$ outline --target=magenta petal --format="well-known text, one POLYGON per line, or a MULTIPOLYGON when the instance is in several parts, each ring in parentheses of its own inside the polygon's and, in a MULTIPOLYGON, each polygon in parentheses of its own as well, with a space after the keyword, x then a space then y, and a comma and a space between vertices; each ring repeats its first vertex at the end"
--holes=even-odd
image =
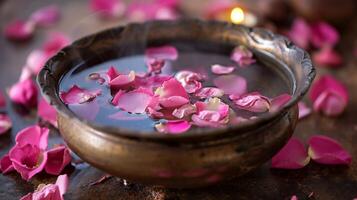
POLYGON ((291 95, 287 94, 284 94, 280 95, 272 99, 271 100, 271 107, 270 111, 273 112, 274 112, 280 109, 281 108, 287 103, 291 100, 291 95))
POLYGON ((26 79, 26 80, 21 81, 12 86, 9 91, 9 95, 10 99, 14 102, 25 106, 31 108, 31 107, 35 107, 37 104, 37 98, 38 92, 36 84, 30 79, 26 79))
POLYGON ((318 52, 314 53, 312 57, 314 62, 318 64, 318 65, 330 67, 340 67, 342 64, 342 59, 341 55, 336 52, 332 47, 326 46, 327 47, 322 47, 318 52))
POLYGON ((176 60, 178 57, 178 53, 177 49, 173 46, 172 46, 166 45, 168 46, 153 47, 147 48, 145 52, 145 56, 148 58, 154 58, 164 60, 176 60))
POLYGON ((46 100, 42 98, 39 102, 38 107, 38 116, 42 118, 43 120, 47 121, 53 125, 53 126, 57 127, 57 115, 56 111, 46 100))
POLYGON ((128 113, 120 111, 118 112, 117 112, 108 116, 109 119, 119 120, 126 121, 130 121, 143 120, 149 118, 145 115, 132 115, 128 113))
POLYGON ((51 6, 48 6, 41 8, 33 13, 30 17, 30 20, 35 23, 36 26, 46 27, 54 24, 60 19, 60 11, 58 6, 54 5, 49 5, 51 6))
POLYGON ((90 7, 92 11, 97 13, 104 19, 111 19, 115 18, 120 17, 124 14, 126 7, 123 1, 121 0, 91 0, 90 3, 90 7))
POLYGON ((69 181, 68 176, 66 174, 62 175, 58 176, 58 177, 55 184, 56 185, 58 186, 59 190, 61 196, 66 193, 68 187, 69 181))
POLYGON ((241 97, 236 98, 236 95, 230 95, 230 97, 234 102, 237 107, 241 109, 246 110, 253 112, 265 112, 269 111, 271 104, 270 100, 266 97, 257 92, 253 92, 251 93, 246 94, 239 96, 241 97))
POLYGON ((72 158, 71 157, 69 150, 64 146, 59 146, 47 151, 47 162, 45 167, 45 171, 49 174, 55 175, 59 175, 66 166, 70 163, 72 158))
POLYGON ((169 20, 176 19, 178 16, 175 10, 171 7, 166 6, 158 4, 158 3, 147 2, 141 1, 143 2, 133 2, 129 4, 126 14, 127 18, 132 21, 142 21, 158 19, 164 19, 169 20))
POLYGON ((311 110, 304 102, 300 102, 298 103, 299 115, 299 119, 305 118, 306 117, 311 114, 311 110))
POLYGON ((328 46, 333 46, 338 43, 338 42, 340 38, 338 31, 335 28, 328 24, 324 22, 317 22, 311 26, 311 41, 313 45, 317 48, 320 48, 327 45, 328 46))
POLYGON ((202 99, 214 97, 220 97, 224 95, 224 91, 220 89, 213 87, 206 87, 199 90, 199 91, 195 93, 195 97, 196 96, 202 99))
POLYGON ((20 41, 26 40, 32 37, 34 30, 34 24, 30 22, 27 22, 19 20, 14 20, 16 21, 11 22, 6 26, 4 31, 5 37, 11 40, 15 40, 20 41))
POLYGON ((308 164, 310 160, 310 157, 309 157, 305 147, 300 140, 299 140, 295 138, 291 138, 285 146, 272 158, 271 165, 272 168, 287 169, 297 169, 302 168, 308 164))
POLYGON ((214 74, 218 74, 220 75, 225 74, 229 74, 233 72, 235 68, 234 66, 225 66, 217 64, 211 66, 211 70, 214 74))
POLYGON ((1 158, 0 163, 0 169, 3 174, 10 172, 14 170, 14 168, 10 159, 9 155, 7 154, 6 154, 1 158))
POLYGON ((225 75, 215 78, 213 81, 215 85, 216 86, 220 89, 221 89, 227 94, 233 94, 240 95, 245 93, 247 89, 247 81, 243 77, 236 75, 225 75))
POLYGON ((188 121, 180 120, 171 120, 173 121, 168 121, 164 123, 162 123, 155 125, 155 129, 156 128, 158 132, 164 133, 175 134, 179 134, 185 132, 190 129, 191 125, 188 121))
POLYGON ((155 94, 160 96, 160 98, 168 98, 174 96, 180 96, 184 98, 189 99, 189 97, 185 89, 181 84, 181 83, 174 78, 172 78, 168 80, 163 82, 162 86, 158 88, 155 92, 155 94))
POLYGON ((125 111, 132 113, 144 113, 151 100, 152 96, 149 93, 138 90, 136 90, 125 93, 118 94, 121 96, 115 95, 117 96, 113 98, 116 100, 112 103, 125 111))
POLYGON ((71 41, 69 37, 63 33, 59 32, 51 32, 47 37, 47 39, 43 45, 42 49, 48 56, 49 57, 53 56, 55 54, 70 43, 70 41, 71 41))
POLYGON ((153 1, 157 4, 158 4, 162 6, 173 8, 175 8, 180 5, 181 0, 157 0, 153 1))
POLYGON ((309 46, 309 44, 311 36, 311 29, 308 23, 301 18, 296 18, 298 19, 295 19, 291 28, 288 34, 289 38, 297 45, 302 48, 307 49, 309 46))
POLYGON ((326 136, 318 135, 314 136, 312 136, 309 141, 309 151, 308 151, 311 158, 316 162, 321 164, 334 165, 348 165, 351 163, 352 159, 351 155, 335 140, 326 136))
POLYGON ((100 90, 90 91, 80 88, 76 85, 74 85, 66 92, 60 92, 60 96, 62 100, 64 103, 69 104, 83 104, 89 102, 93 100, 99 95, 101 94, 101 92, 100 90))
POLYGON ((146 62, 146 63, 148 67, 148 73, 153 73, 157 74, 161 73, 162 69, 164 66, 165 65, 165 61, 160 59, 152 58, 148 58, 146 62))
POLYGON ((17 133, 15 140, 17 145, 22 146, 29 144, 36 146, 43 150, 47 149, 48 141, 49 129, 47 128, 41 127, 37 125, 33 125, 23 129, 17 133))
POLYGON ((2 108, 6 106, 6 100, 4 95, 2 91, 0 89, 0 108, 2 108))
POLYGON ((120 74, 110 81, 109 84, 112 87, 123 87, 128 85, 132 83, 134 83, 135 79, 135 73, 136 72, 132 71, 128 74, 120 74))
POLYGON ((9 130, 11 129, 12 125, 12 121, 9 117, 9 116, 5 114, 1 114, 0 112, 0 135, 4 134, 5 133, 9 130))

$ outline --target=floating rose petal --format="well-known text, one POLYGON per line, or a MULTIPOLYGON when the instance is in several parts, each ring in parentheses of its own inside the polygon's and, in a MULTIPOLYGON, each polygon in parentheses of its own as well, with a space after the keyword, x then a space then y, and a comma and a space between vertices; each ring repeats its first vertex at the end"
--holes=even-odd
POLYGON ((6 100, 4 95, 2 91, 0 89, 0 108, 6 107, 6 100))
POLYGON ((213 87, 206 87, 199 90, 199 91, 195 93, 195 97, 196 96, 202 99, 214 97, 220 97, 224 95, 224 91, 220 89, 213 87))
POLYGON ((148 73, 151 73, 160 74, 163 67, 164 67, 165 63, 165 61, 160 59, 153 58, 149 58, 147 59, 148 73))
POLYGON ((125 89, 129 87, 133 84, 135 83, 135 72, 131 70, 129 74, 121 74, 115 71, 115 70, 112 66, 107 73, 108 76, 110 81, 109 82, 111 89, 125 89), (114 76, 115 75, 117 76, 114 76))
POLYGON ((74 85, 66 92, 60 92, 60 96, 62 101, 67 104, 83 104, 87 102, 89 102, 96 98, 97 96, 101 94, 101 92, 100 90, 90 91, 80 88, 76 85, 74 85))
POLYGON ((158 132, 164 133, 175 134, 179 134, 185 132, 190 129, 191 125, 188 121, 182 120, 172 120, 164 123, 156 124, 155 127, 156 128, 158 132))
POLYGON ((298 103, 299 115, 299 119, 301 119, 306 117, 311 114, 311 109, 308 107, 307 106, 304 102, 300 102, 298 103))
POLYGON ((271 100, 271 107, 270 111, 273 112, 275 112, 281 108, 288 102, 291 100, 291 95, 287 94, 283 94, 281 95, 280 95, 272 99, 271 100))
POLYGON ((318 65, 330 67, 340 67, 342 64, 342 59, 341 55, 336 52, 333 48, 329 46, 324 46, 326 47, 322 47, 318 52, 314 53, 312 57, 314 62, 318 64, 318 65))
POLYGON ((237 47, 232 51, 231 57, 231 61, 232 60, 238 63, 240 67, 245 67, 251 64, 256 62, 255 58, 254 60, 253 57, 253 53, 246 47, 241 45, 237 47))
POLYGON ((45 166, 45 171, 49 174, 55 175, 59 175, 66 166, 70 163, 72 158, 71 157, 70 152, 67 148, 67 147, 61 145, 61 146, 56 147, 48 151, 47 152, 47 162, 45 166))
POLYGON ((5 37, 11 40, 22 41, 30 39, 33 35, 34 31, 34 25, 32 22, 28 22, 19 20, 14 20, 16 21, 11 22, 6 26, 4 31, 5 37))
POLYGON ((180 0, 156 0, 154 1, 157 5, 158 4, 162 6, 173 8, 179 7, 177 6, 180 4, 180 0))
POLYGON ((15 103, 23 105, 29 108, 34 107, 37 105, 37 98, 38 92, 36 84, 30 79, 26 79, 26 80, 21 81, 12 86, 9 91, 9 96, 11 100, 15 103))
POLYGON ((145 115, 134 115, 130 114, 120 111, 119 112, 109 115, 108 118, 111 119, 126 121, 132 121, 143 120, 149 118, 145 115))
POLYGON ((236 75, 222 75, 224 76, 220 76, 214 79, 213 82, 219 89, 223 90, 226 94, 230 94, 241 95, 245 93, 247 89, 247 81, 243 77, 236 75))
POLYGON ((45 150, 47 148, 48 142, 49 129, 47 128, 41 128, 41 127, 37 125, 33 125, 33 126, 28 127, 21 130, 16 136, 15 140, 17 145, 19 146, 23 146, 27 144, 32 144, 30 145, 38 146, 41 150, 45 150))
POLYGON ((36 26, 47 27, 45 26, 50 26, 56 23, 60 18, 61 13, 60 12, 59 7, 55 5, 51 5, 42 8, 34 12, 30 17, 30 21, 32 21, 36 26))
POLYGON ((351 163, 352 159, 351 155, 335 140, 326 136, 318 135, 316 135, 311 137, 308 143, 309 143, 309 148, 308 152, 312 160, 316 162, 321 164, 336 165, 348 165, 351 163))
POLYGON ((348 101, 348 93, 344 85, 334 78, 332 76, 326 75, 317 80, 312 86, 310 94, 310 98, 313 103, 313 109, 322 113, 328 116, 337 116, 341 114, 345 109, 347 105, 348 101))
POLYGON ((160 87, 164 82, 172 78, 172 76, 162 75, 154 75, 156 76, 144 77, 138 77, 138 75, 135 79, 135 87, 137 88, 141 87, 153 89, 154 88, 160 87))
POLYGON ((0 169, 3 174, 13 171, 14 171, 14 167, 13 167, 12 163, 8 154, 6 154, 1 158, 0 163, 0 169))
POLYGON ((192 115, 192 120, 195 125, 203 127, 220 127, 228 123, 229 119, 229 107, 228 105, 223 103, 219 98, 212 98, 207 102, 196 102, 195 105, 197 109, 197 113, 192 115))
POLYGON ((194 93, 201 89, 202 87, 202 85, 200 81, 203 79, 201 75, 197 73, 190 71, 182 70, 184 71, 179 71, 175 76, 176 80, 178 80, 182 85, 188 93, 194 93))
POLYGON ((145 52, 145 56, 148 58, 154 58, 164 60, 176 60, 178 57, 178 53, 177 49, 173 46, 165 45, 167 46, 153 47, 147 48, 145 52))
POLYGON ((195 113, 196 113, 196 109, 195 105, 189 104, 188 104, 181 106, 181 107, 174 110, 172 114, 174 116, 177 118, 181 119, 189 116, 195 113))
POLYGON ((147 107, 151 101, 152 96, 153 96, 152 92, 147 90, 147 89, 140 88, 126 93, 121 91, 118 92, 113 99, 112 103, 125 111, 132 113, 144 113, 147 107))
POLYGON ((285 146, 272 158, 271 165, 272 168, 287 169, 298 169, 302 168, 308 164, 310 160, 310 157, 309 157, 305 147, 300 140, 299 140, 295 138, 291 138, 285 146))
POLYGON ((5 114, 1 114, 0 112, 0 135, 1 135, 5 133, 9 130, 10 130, 12 126, 12 122, 10 118, 5 114))
POLYGON ((309 47, 309 43, 311 38, 311 29, 309 25, 304 19, 300 18, 296 18, 293 23, 291 28, 288 34, 288 37, 297 45, 302 48, 306 49, 309 47))
POLYGON ((171 78, 163 83, 161 88, 160 86, 155 92, 155 95, 158 95, 160 104, 165 104, 167 108, 168 107, 178 107, 183 105, 189 102, 189 97, 187 93, 180 83, 180 82, 173 78, 171 78), (177 102, 173 101, 177 100, 177 102), (172 104, 174 105, 169 105, 172 104))
POLYGON ((328 46, 333 46, 338 43, 338 42, 340 38, 338 31, 333 27, 325 22, 318 22, 311 25, 311 41, 313 45, 317 48, 320 48, 327 45, 328 46))
POLYGON ((253 92, 251 93, 245 94, 238 97, 235 95, 230 95, 230 99, 232 99, 236 106, 241 109, 246 110, 253 112, 258 112, 258 113, 262 112, 266 112, 269 111, 271 104, 271 103, 268 97, 266 97, 257 92, 253 92))
POLYGON ((42 98, 39 102, 38 107, 38 116, 42 118, 43 120, 47 121, 53 125, 53 126, 57 127, 57 115, 56 111, 47 101, 42 98))
POLYGON ((97 13, 104 19, 111 19, 121 17, 125 13, 126 7, 123 1, 121 0, 91 0, 90 3, 90 7, 92 11, 97 13))
POLYGON ((217 64, 211 66, 211 71, 216 74, 222 75, 223 74, 229 74, 233 72, 235 68, 234 66, 225 66, 217 64))

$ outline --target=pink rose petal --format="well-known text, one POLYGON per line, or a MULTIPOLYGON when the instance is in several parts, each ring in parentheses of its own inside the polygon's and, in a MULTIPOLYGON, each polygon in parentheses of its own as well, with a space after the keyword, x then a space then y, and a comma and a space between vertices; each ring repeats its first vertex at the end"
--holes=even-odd
POLYGON ((15 20, 6 25, 4 32, 5 37, 11 40, 22 41, 30 39, 33 35, 34 31, 34 25, 32 22, 28 22, 19 20, 15 20))
POLYGON ((295 195, 293 195, 290 200, 298 200, 297 196, 295 195))
POLYGON ((149 58, 147 59, 148 73, 151 73, 160 74, 165 64, 165 61, 160 59, 153 58, 149 58))
POLYGON ((240 95, 245 93, 247 89, 247 81, 243 77, 236 75, 222 75, 224 76, 220 76, 214 79, 213 82, 215 85, 217 87, 222 90, 227 94, 231 94, 240 95))
POLYGON ((57 127, 57 113, 55 109, 48 103, 47 102, 46 100, 42 98, 39 102, 38 107, 38 116, 42 118, 43 120, 47 121, 53 125, 53 126, 57 127))
POLYGON ((162 87, 158 88, 155 92, 156 95, 159 95, 160 98, 167 98, 175 96, 179 96, 184 98, 189 99, 189 97, 186 91, 181 84, 181 83, 174 78, 172 78, 168 80, 164 82, 163 81, 162 87))
POLYGON ((115 106, 117 106, 125 111, 132 113, 144 113, 151 100, 152 96, 153 95, 149 93, 151 92, 143 91, 145 90, 139 88, 139 89, 125 93, 126 92, 119 91, 115 96, 112 102, 115 106))
POLYGON ((56 185, 59 187, 60 194, 63 195, 66 193, 68 187, 69 181, 68 176, 66 174, 62 175, 58 176, 58 177, 55 184, 56 185))
POLYGON ((55 175, 59 175, 66 166, 70 163, 72 158, 71 157, 69 150, 64 146, 59 146, 47 151, 47 162, 45 167, 45 171, 49 174, 55 175))
POLYGON ((5 114, 1 114, 0 112, 0 135, 1 135, 9 131, 12 127, 12 121, 9 117, 9 116, 5 114))
POLYGON ((270 111, 272 112, 276 112, 277 111, 281 108, 287 103, 291 100, 291 95, 287 94, 284 94, 280 95, 272 99, 271 100, 271 107, 270 111))
POLYGON ((158 132, 172 134, 179 134, 185 132, 190 129, 191 125, 188 121, 182 120, 171 120, 173 121, 168 121, 164 123, 162 123, 155 125, 155 129, 156 128, 158 132))
POLYGON ((213 65, 212 64, 211 69, 212 73, 221 75, 224 74, 229 74, 233 72, 235 68, 234 66, 225 66, 217 64, 213 65))
POLYGON ((334 165, 348 165, 351 163, 352 159, 351 155, 335 140, 326 136, 321 135, 317 135, 311 137, 308 143, 309 143, 309 151, 308 151, 311 158, 316 162, 321 164, 334 165))
POLYGON ((231 60, 232 60, 239 64, 240 67, 245 67, 250 65, 251 64, 256 62, 255 58, 254 60, 253 58, 253 54, 247 47, 240 45, 233 50, 231 54, 231 60))
POLYGON ((119 112, 112 114, 107 117, 110 119, 126 121, 130 121, 143 120, 149 118, 145 115, 133 115, 120 111, 119 112))
POLYGON ((42 50, 51 57, 63 48, 69 44, 70 44, 70 40, 71 41, 69 37, 63 33, 59 32, 51 32, 47 37, 47 39, 43 45, 42 50))
POLYGON ((14 171, 14 167, 13 167, 12 163, 8 154, 6 154, 1 158, 0 163, 0 169, 3 174, 13 171, 14 171))
POLYGON ((39 147, 41 150, 45 150, 47 148, 48 142, 49 129, 47 128, 43 128, 37 125, 33 125, 23 129, 17 133, 15 140, 17 145, 19 146, 23 146, 27 144, 30 144, 39 147))
POLYGON ((83 104, 91 101, 95 99, 97 96, 101 94, 101 91, 99 90, 90 91, 80 88, 76 85, 74 85, 66 92, 60 92, 60 96, 62 101, 67 104, 83 104))
POLYGON ((311 110, 304 102, 300 102, 298 103, 299 115, 299 119, 305 118, 306 117, 311 114, 311 110))
POLYGON ((163 5, 153 2, 134 2, 130 4, 129 5, 126 14, 126 16, 129 20, 134 21, 138 21, 140 22, 150 20, 158 19, 165 20, 171 20, 175 19, 179 16, 178 15, 175 9, 171 7, 163 5))
POLYGON ((220 89, 213 87, 204 87, 206 88, 201 88, 200 90, 195 93, 195 97, 196 96, 202 99, 214 97, 220 97, 224 95, 224 91, 220 89))
POLYGON ((314 62, 321 66, 334 67, 340 67, 342 64, 342 58, 340 54, 335 51, 332 47, 326 46, 327 47, 322 47, 319 51, 313 54, 312 58, 314 62))
POLYGON ((291 138, 285 146, 272 158, 271 165, 272 168, 285 169, 298 169, 302 168, 308 164, 310 160, 310 157, 309 157, 305 147, 300 140, 299 140, 295 138, 291 138))
POLYGON ((114 68, 110 68, 108 72, 107 73, 108 76, 110 81, 109 82, 111 89, 125 89, 135 83, 135 77, 136 79, 135 73, 134 71, 130 71, 130 73, 126 74, 121 74, 117 72, 116 71, 114 68), (114 76, 115 75, 117 76, 114 76))
POLYGON ((207 102, 196 102, 195 105, 197 109, 197 113, 192 115, 192 120, 193 124, 194 124, 201 127, 220 127, 227 124, 229 120, 229 106, 221 101, 219 98, 212 98, 207 102))
POLYGON ((312 86, 310 94, 310 98, 313 103, 313 109, 324 114, 328 116, 337 116, 341 114, 345 109, 347 105, 349 97, 348 98, 348 93, 344 85, 334 78, 332 76, 326 75, 317 80, 312 86))
POLYGON ((20 82, 28 79, 32 79, 31 78, 33 74, 32 70, 27 66, 24 66, 22 69, 21 74, 19 80, 20 82))
POLYGON ((0 109, 6 107, 6 100, 4 95, 2 91, 0 89, 0 109))
POLYGON ((269 111, 271 104, 271 103, 268 97, 266 97, 257 92, 251 92, 253 93, 249 93, 236 97, 236 95, 230 95, 230 99, 232 99, 236 106, 241 109, 246 110, 253 112, 265 112, 269 111))
POLYGON ((302 48, 307 49, 309 46, 310 41, 311 37, 311 30, 310 26, 304 19, 300 18, 296 18, 293 23, 291 28, 288 34, 289 38, 297 45, 302 48))
POLYGON ((126 6, 122 0, 91 0, 90 3, 90 7, 93 12, 97 13, 104 19, 112 19, 120 17, 125 13, 126 7, 126 6))
POLYGON ((44 52, 45 51, 39 50, 33 50, 28 56, 26 61, 26 65, 29 70, 35 75, 37 75, 39 72, 44 66, 46 62, 49 58, 49 55, 44 52))
POLYGON ((51 6, 48 6, 41 8, 33 13, 30 17, 30 21, 32 21, 36 26, 45 27, 53 25, 60 19, 60 16, 61 14, 58 6, 54 5, 49 5, 51 6))
POLYGON ((34 107, 37 105, 37 98, 38 92, 36 84, 30 79, 26 79, 26 80, 21 81, 12 86, 9 91, 9 96, 12 101, 18 104, 24 105, 24 106, 29 108, 34 107))
POLYGON ((318 22, 314 24, 312 24, 311 29, 311 41, 313 45, 317 48, 320 48, 327 45, 328 46, 333 46, 339 42, 340 38, 338 31, 333 27, 327 23, 325 22, 318 22))
POLYGON ((173 46, 165 45, 167 46, 153 47, 147 48, 145 52, 145 56, 148 58, 154 58, 164 60, 176 60, 178 57, 178 53, 177 49, 173 46))
POLYGON ((195 113, 196 113, 196 109, 195 105, 189 104, 188 104, 181 106, 181 107, 174 110, 172 114, 174 116, 177 118, 181 119, 189 116, 195 113))
POLYGON ((184 71, 179 71, 175 76, 176 80, 178 80, 182 85, 188 93, 194 93, 201 89, 202 87, 202 85, 200 81, 203 79, 202 75, 199 74, 191 71, 183 70, 184 71))

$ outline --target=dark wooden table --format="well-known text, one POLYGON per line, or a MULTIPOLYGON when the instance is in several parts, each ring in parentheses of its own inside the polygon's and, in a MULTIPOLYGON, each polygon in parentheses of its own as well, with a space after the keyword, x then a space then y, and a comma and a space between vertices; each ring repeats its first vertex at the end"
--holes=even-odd
MULTIPOLYGON (((196 199, 221 199, 262 199, 266 200, 289 199, 293 195, 297 195, 299 199, 350 200, 357 197, 357 91, 357 60, 352 53, 354 48, 357 44, 357 23, 352 22, 344 24, 342 41, 338 48, 343 54, 345 65, 342 70, 334 70, 318 69, 319 74, 332 73, 347 85, 351 96, 347 111, 339 118, 329 118, 314 114, 300 122, 295 132, 296 136, 306 141, 312 134, 321 134, 330 136, 340 141, 343 145, 353 155, 353 162, 349 167, 333 166, 324 166, 312 163, 300 170, 273 170, 269 168, 269 163, 250 173, 238 179, 207 188, 190 190, 181 190, 165 189, 134 184, 124 185, 123 181, 118 178, 111 178, 98 185, 89 186, 90 183, 102 177, 104 173, 86 164, 75 167, 66 167, 66 172, 70 174, 70 187, 64 199, 91 199, 95 200, 104 199, 196 199)), ((87 1, 65 1, 61 0, 51 1, 40 0, 42 1, 12 0, 10 1, 0 1, 0 29, 11 19, 28 16, 36 8, 55 2, 61 6, 63 13, 63 17, 60 23, 52 28, 38 30, 33 40, 26 43, 18 44, 11 43, 0 36, 0 81, 1 89, 5 90, 17 81, 22 67, 28 54, 32 49, 40 47, 48 31, 62 31, 68 34, 74 39, 107 27, 125 23, 121 21, 104 22, 99 20, 88 11, 87 1)), ((23 181, 17 173, 11 173, 6 175, 0 175, 0 200, 7 200, 18 199, 22 196, 32 191, 41 183, 55 182, 56 177, 43 174, 36 175, 30 182, 23 181)), ((0 136, 0 155, 5 154, 13 146, 16 133, 23 128, 36 122, 36 110, 26 115, 22 115, 14 105, 9 102, 6 110, 14 121, 14 125, 11 133, 0 136)), ((62 141, 56 130, 52 130, 50 136, 50 143, 54 144, 62 141)), ((199 1, 195 0, 191 4, 198 5, 199 1)))

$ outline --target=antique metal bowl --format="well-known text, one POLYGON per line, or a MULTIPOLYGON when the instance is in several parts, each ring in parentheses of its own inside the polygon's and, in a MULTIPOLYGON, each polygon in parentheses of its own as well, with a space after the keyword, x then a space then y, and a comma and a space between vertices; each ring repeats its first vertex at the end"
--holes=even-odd
POLYGON ((86 162, 108 173, 134 182, 171 187, 185 188, 205 186, 242 175, 260 166, 271 158, 287 141, 294 131, 298 116, 297 103, 307 91, 315 75, 315 71, 306 52, 298 48, 284 37, 259 28, 251 28, 220 22, 206 22, 198 20, 180 20, 178 21, 158 21, 139 24, 132 24, 103 31, 83 38, 63 49, 55 56, 49 60, 38 76, 38 81, 44 96, 56 109, 58 113, 58 123, 59 129, 67 145, 86 162), (149 44, 176 40, 217 42, 235 45, 241 44, 245 45, 254 51, 256 57, 282 73, 283 78, 290 89, 293 98, 277 112, 268 114, 256 120, 244 124, 217 129, 201 129, 193 130, 181 135, 171 135, 152 133, 147 133, 105 126, 81 119, 75 116, 59 98, 59 83, 64 74, 74 67, 81 66, 88 67, 116 57, 119 51, 121 55, 131 55, 135 49, 143 49, 149 44))

